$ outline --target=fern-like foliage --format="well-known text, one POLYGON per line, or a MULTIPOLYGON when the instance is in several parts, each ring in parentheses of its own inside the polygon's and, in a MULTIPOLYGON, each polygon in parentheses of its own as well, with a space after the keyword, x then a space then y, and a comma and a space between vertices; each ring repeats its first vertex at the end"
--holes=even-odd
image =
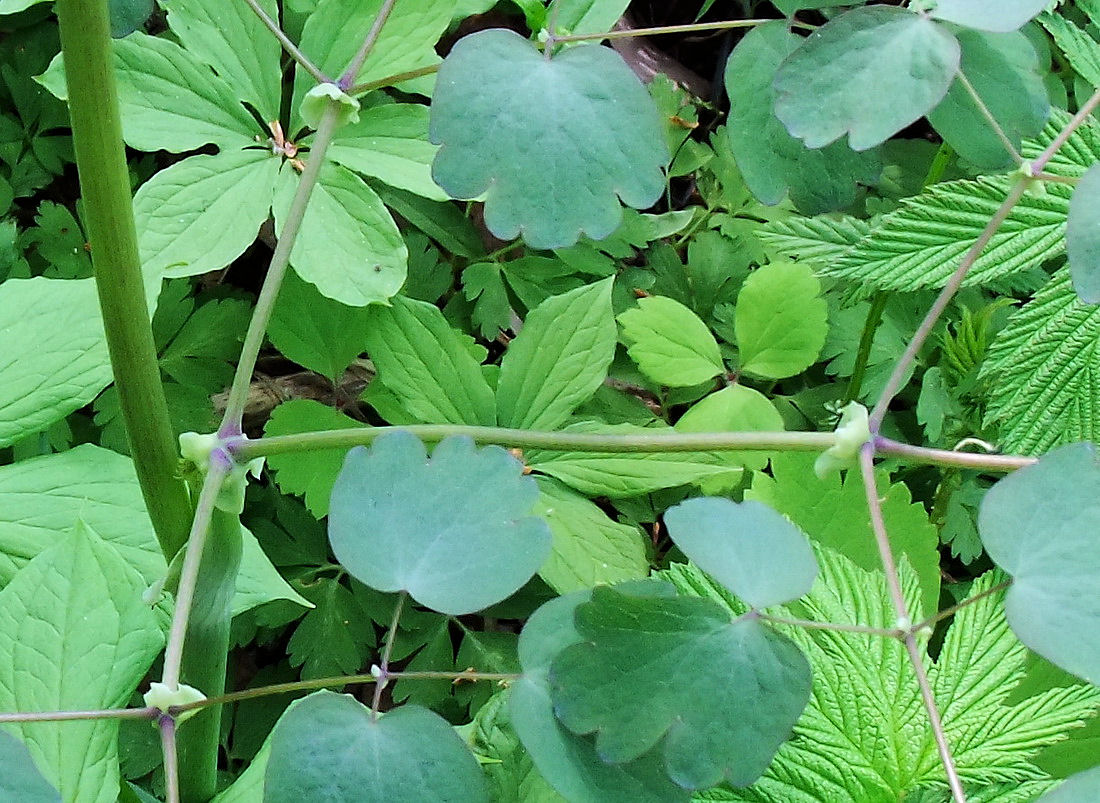
POLYGON ((810 218, 791 216, 774 221, 760 228, 757 233, 760 239, 775 250, 780 256, 807 262, 815 266, 827 265, 840 258, 873 229, 868 221, 849 216, 819 216, 810 218))
POLYGON ((986 422, 999 424, 1001 448, 1036 455, 1061 443, 1084 440, 1096 440, 1100 435, 1100 307, 1081 303, 1073 289, 1068 269, 1061 269, 1036 296, 1013 315, 991 345, 981 375, 990 382, 986 422))
MULTIPOLYGON (((711 790, 697 799, 779 803, 816 803, 824 800, 869 803, 916 799, 930 802, 944 800, 943 772, 914 676, 903 646, 896 640, 870 635, 834 631, 789 629, 785 632, 809 655, 814 671, 813 694, 792 738, 783 745, 763 778, 743 790, 711 790)), ((992 594, 961 610, 948 632, 937 662, 925 662, 962 781, 976 800, 1004 802, 1030 800, 1055 783, 1027 760, 1043 746, 1059 741, 1100 707, 1100 689, 1082 685, 1044 691, 1011 706, 1005 701, 1023 676, 1027 649, 1011 634, 1003 613, 1003 594, 992 594)), ((838 552, 821 549, 817 551, 822 574, 810 595, 784 610, 785 615, 884 628, 892 627, 895 617, 882 573, 862 570, 838 552)), ((663 574, 683 592, 717 599, 738 614, 744 607, 692 565, 676 564, 663 574)), ((909 610, 919 617, 919 591, 913 574, 903 560, 902 581, 909 610)), ((975 582, 971 594, 978 595, 1002 579, 991 572, 975 582)))

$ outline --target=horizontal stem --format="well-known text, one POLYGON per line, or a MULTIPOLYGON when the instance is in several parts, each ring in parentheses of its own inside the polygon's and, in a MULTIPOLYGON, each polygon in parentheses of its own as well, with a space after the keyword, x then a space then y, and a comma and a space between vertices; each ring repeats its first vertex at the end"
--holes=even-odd
POLYGON ((879 436, 874 441, 877 455, 904 458, 912 458, 917 462, 928 464, 1000 472, 1011 472, 1036 463, 1038 458, 1023 456, 981 454, 914 446, 879 436))
POLYGON ((0 713, 0 724, 27 722, 93 720, 112 719, 153 719, 161 713, 157 707, 144 707, 142 708, 130 708, 76 711, 23 712, 13 713, 0 713))
MULTIPOLYGON (((758 26, 777 21, 773 19, 743 19, 722 21, 618 30, 600 33, 590 33, 553 36, 552 40, 554 44, 585 41, 621 39, 657 35, 698 32, 717 31, 758 26)), ((815 27, 801 22, 791 21, 792 27, 811 29, 815 27)))
POLYGON ((354 85, 345 90, 348 95, 357 96, 378 89, 394 85, 438 72, 440 65, 435 64, 391 75, 375 80, 354 85))
POLYGON ((793 619, 774 616, 761 612, 756 617, 760 619, 772 623, 807 629, 827 630, 880 636, 891 638, 900 638, 904 636, 904 631, 897 629, 888 629, 842 623, 820 622, 811 620, 793 619))
POLYGON ((956 604, 942 610, 924 620, 913 627, 913 632, 917 632, 927 627, 931 627, 941 621, 987 597, 1004 591, 1012 585, 1012 580, 1006 580, 976 595, 967 598, 956 604))

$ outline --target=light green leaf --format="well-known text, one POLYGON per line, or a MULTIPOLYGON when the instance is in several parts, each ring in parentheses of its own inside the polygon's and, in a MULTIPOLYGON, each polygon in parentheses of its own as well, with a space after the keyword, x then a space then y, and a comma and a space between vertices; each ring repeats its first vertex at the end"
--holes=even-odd
MULTIPOLYGON (((323 295, 350 306, 362 306, 385 301, 398 292, 405 280, 408 252, 399 230, 378 196, 360 179, 345 168, 332 164, 326 164, 314 189, 291 255, 291 263, 301 278, 315 285, 323 295)), ((281 233, 297 183, 297 173, 284 165, 277 181, 273 207, 277 234, 281 233)))
POLYGON ((610 30, 623 14, 629 4, 629 0, 558 0, 560 8, 556 10, 556 34, 602 33, 610 30))
POLYGON ((1044 13, 1038 19, 1043 27, 1050 34, 1058 48, 1062 51, 1073 70, 1093 87, 1100 87, 1100 45, 1084 30, 1061 15, 1044 13))
POLYGON ((284 278, 267 332, 274 346, 287 358, 336 382, 351 363, 366 347, 369 310, 361 307, 351 307, 323 296, 313 285, 299 278, 294 271, 289 271, 284 278))
POLYGON ((35 765, 31 756, 25 745, 9 733, 0 730, 0 799, 25 803, 61 803, 61 798, 57 790, 44 778, 35 765))
POLYGON ((616 347, 616 333, 611 304, 612 283, 609 279, 549 298, 529 313, 521 331, 511 342, 502 361, 497 388, 497 415, 499 425, 507 427, 548 430, 559 426, 578 405, 590 397, 604 381, 616 347))
MULTIPOLYGON (((221 0, 165 0, 160 4, 166 9, 169 27, 187 49, 214 70, 234 91, 238 100, 251 104, 265 121, 279 120, 281 71, 280 64, 281 49, 278 41, 265 27, 257 14, 244 3, 226 3, 221 0)), ((279 20, 277 0, 259 0, 258 5, 271 19, 279 20)))
MULTIPOLYGON (((319 449, 302 452, 267 457, 268 466, 275 472, 276 482, 284 493, 290 493, 304 496, 306 507, 319 519, 328 514, 329 496, 346 454, 346 449, 319 449)), ((283 403, 276 407, 264 428, 264 434, 268 436, 284 435, 323 430, 357 428, 364 425, 338 411, 313 400, 295 399, 283 403)))
POLYGON ((1090 305, 1100 303, 1100 165, 1094 165, 1082 176, 1074 190, 1069 208, 1066 237, 1067 255, 1074 288, 1079 298, 1090 305))
MULTIPOLYGON (((785 429, 782 417, 772 403, 760 392, 742 385, 731 385, 706 396, 687 410, 675 424, 675 429, 680 432, 781 431, 785 429)), ((738 451, 723 451, 714 455, 723 465, 758 469, 762 469, 767 464, 768 456, 766 452, 738 451)))
MULTIPOLYGON (((79 525, 66 537, 39 554, 0 592, 0 711, 86 710, 119 707, 125 704, 163 645, 163 637, 151 608, 140 600, 145 583, 114 549, 85 525, 79 525)), ((35 761, 68 802, 115 803, 120 788, 117 749, 118 720, 28 723, 17 727, 35 761)))
POLYGON ((191 156, 157 173, 137 190, 134 200, 134 212, 144 273, 174 277, 189 276, 222 269, 243 253, 255 240, 260 226, 269 218, 273 190, 281 161, 262 150, 240 150, 211 155, 191 156))
POLYGON ((856 153, 841 141, 812 151, 789 133, 775 115, 773 80, 780 65, 803 40, 791 32, 784 21, 775 21, 753 29, 738 43, 727 62, 725 70, 725 85, 730 98, 731 110, 726 130, 726 139, 747 186, 761 202, 771 205, 779 203, 789 193, 792 201, 804 214, 815 214, 849 206, 856 200, 857 184, 873 184, 881 170, 881 162, 876 152, 856 153))
POLYGON ((264 777, 270 754, 271 738, 269 734, 260 750, 249 765, 236 779, 231 785, 215 796, 212 803, 263 803, 263 793, 264 777))
MULTIPOLYGON (((1033 137, 1039 134, 1050 113, 1050 105, 1039 67, 1038 55, 1026 35, 1017 32, 1000 34, 963 30, 956 35, 961 47, 961 72, 974 88, 1013 146, 1018 150, 1024 137, 1033 137)), ((927 116, 942 138, 962 157, 982 168, 1002 168, 1012 163, 1012 157, 960 80, 956 79, 943 101, 927 116)))
POLYGON ((264 552, 256 538, 248 529, 241 526, 242 550, 239 569, 236 580, 235 594, 231 606, 231 616, 235 616, 264 604, 277 600, 286 600, 308 608, 313 607, 313 603, 303 597, 288 584, 264 552))
POLYGON ((1038 14, 1049 4, 1049 0, 936 0, 931 9, 931 16, 966 27, 984 31, 1001 32, 1008 32, 1017 30, 1038 14))
POLYGON ((732 621, 718 603, 691 597, 665 599, 637 596, 600 586, 593 589, 591 600, 576 607, 576 628, 584 641, 565 648, 553 660, 550 672, 556 716, 576 734, 595 733, 596 753, 607 763, 631 762, 661 743, 669 778, 685 788, 706 788, 726 779, 737 787, 751 783, 767 768, 775 752, 786 739, 810 697, 811 665, 792 642, 755 620, 732 621))
POLYGON ((398 431, 379 436, 369 451, 359 446, 350 452, 333 489, 329 517, 329 538, 335 556, 355 578, 378 591, 407 591, 419 604, 450 615, 471 613, 507 598, 535 574, 550 551, 551 535, 544 521, 529 514, 538 496, 534 480, 522 476, 520 463, 496 446, 477 450, 469 439, 453 437, 439 443, 428 461, 423 444, 408 432, 398 431), (390 556, 385 563, 375 560, 380 553, 390 556))
POLYGON ((704 322, 689 309, 675 300, 662 296, 651 296, 639 300, 637 307, 621 313, 618 319, 623 328, 623 340, 628 346, 628 353, 646 376, 658 383, 673 387, 684 387, 698 384, 723 373, 724 367, 717 343, 704 322))
POLYGON ((45 0, 0 0, 0 14, 6 15, 11 14, 15 14, 41 2, 45 2, 45 0))
POLYGON ((945 97, 960 63, 960 47, 950 32, 923 16, 891 6, 879 5, 851 10, 833 19, 813 33, 786 61, 775 77, 776 114, 791 134, 811 148, 823 147, 848 133, 850 146, 859 152, 879 144, 932 110, 945 97))
POLYGON ((820 294, 820 283, 805 263, 777 262, 762 266, 749 275, 742 286, 735 309, 734 327, 742 370, 748 373, 774 379, 784 378, 800 373, 816 361, 827 336, 827 304, 820 294))
POLYGON ((478 362, 474 359, 459 333, 451 327, 438 308, 425 302, 394 296, 389 307, 377 306, 371 309, 363 333, 367 348, 385 386, 396 395, 405 409, 418 420, 427 423, 445 423, 492 426, 496 423, 495 399, 478 362))
POLYGON ((596 240, 609 236, 623 219, 619 199, 631 207, 647 208, 657 200, 665 186, 661 170, 669 158, 656 109, 644 87, 614 50, 592 45, 571 48, 550 59, 513 31, 494 29, 461 38, 440 68, 432 109, 430 139, 442 145, 433 165, 433 178, 454 198, 486 197, 485 224, 499 238, 508 240, 521 235, 531 247, 545 249, 572 246, 584 234, 596 240), (593 121, 599 121, 600 137, 592 136, 593 121))
POLYGON ((609 584, 647 577, 649 567, 645 539, 637 527, 614 522, 591 501, 551 480, 538 479, 539 497, 533 512, 543 518, 549 526, 552 538, 551 554, 539 570, 540 577, 560 595, 600 584, 609 584))
POLYGON ((370 107, 360 111, 357 123, 339 129, 327 152, 329 158, 356 172, 379 179, 390 185, 433 200, 444 201, 450 196, 432 180, 431 165, 438 148, 428 141, 429 110, 425 105, 392 103, 370 107))
POLYGON ((361 803, 391 803, 395 801, 416 801, 426 803, 489 803, 485 779, 475 759, 447 721, 423 707, 407 705, 392 710, 376 720, 369 709, 350 696, 321 691, 292 703, 277 723, 271 737, 271 749, 265 775, 263 803, 301 803, 305 801, 357 801, 361 803))
POLYGON ((805 260, 815 265, 831 262, 849 250, 872 230, 871 226, 866 220, 845 216, 820 216, 811 218, 793 217, 772 221, 757 229, 757 236, 767 244, 777 249, 780 254, 790 259, 805 260))
POLYGON ((323 115, 331 104, 335 106, 335 124, 338 128, 358 122, 361 105, 357 99, 350 96, 335 83, 324 82, 315 85, 304 94, 299 110, 299 114, 306 125, 312 128, 317 128, 323 115))
POLYGON ((1100 598, 1094 592, 1100 576, 1100 556, 1093 541, 1100 524, 1100 466, 1094 444, 1081 443, 1065 446, 1047 454, 1037 463, 1004 478, 988 491, 982 502, 978 524, 982 542, 991 558, 1014 578, 1006 600, 1006 614, 1013 631, 1032 649, 1060 667, 1095 684, 1100 684, 1100 598))
POLYGON ((10 279, 0 284, 0 357, 3 361, 3 381, 0 385, 0 446, 6 446, 25 436, 41 430, 88 403, 110 383, 112 377, 94 279, 55 280, 38 277, 24 280, 10 279))
POLYGON ((817 563, 805 534, 785 517, 763 503, 752 500, 741 503, 718 497, 689 499, 667 510, 664 517, 670 537, 689 559, 754 608, 764 608, 796 599, 809 592, 818 573, 817 563))

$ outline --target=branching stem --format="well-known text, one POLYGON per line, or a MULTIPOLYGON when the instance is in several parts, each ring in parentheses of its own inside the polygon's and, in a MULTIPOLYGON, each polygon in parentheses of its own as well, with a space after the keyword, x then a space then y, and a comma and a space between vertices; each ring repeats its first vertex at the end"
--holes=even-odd
POLYGON ((279 42, 286 53, 319 83, 328 83, 332 80, 322 72, 305 54, 282 30, 276 20, 271 18, 256 0, 243 0, 279 42))

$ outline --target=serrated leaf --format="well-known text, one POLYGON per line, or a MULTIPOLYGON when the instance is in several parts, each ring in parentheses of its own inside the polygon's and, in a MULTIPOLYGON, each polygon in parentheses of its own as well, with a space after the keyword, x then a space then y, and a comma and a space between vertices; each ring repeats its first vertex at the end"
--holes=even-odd
MULTIPOLYGON (((140 599, 145 583, 114 549, 85 525, 78 525, 68 536, 37 555, 0 593, 0 709, 8 711, 92 710, 124 706, 163 645, 163 635, 151 608, 140 599)), ((38 722, 16 726, 36 763, 69 802, 115 803, 118 795, 117 719, 74 722, 38 722)))
POLYGON ((497 389, 497 420, 502 427, 552 430, 560 425, 578 405, 590 398, 606 377, 616 346, 616 333, 611 304, 612 280, 605 280, 549 298, 529 313, 520 332, 511 342, 502 360, 497 389))
POLYGON ((851 148, 860 151, 873 147, 922 117, 944 98, 959 66, 960 46, 947 30, 923 16, 891 6, 874 6, 854 9, 835 18, 817 30, 784 62, 775 76, 775 113, 792 135, 803 140, 808 148, 820 148, 848 134, 851 148))
POLYGON ((805 534, 789 520, 765 504, 753 500, 737 503, 723 497, 689 499, 667 510, 663 516, 671 538, 689 559, 754 608, 764 608, 793 600, 809 592, 818 573, 817 563, 805 534))
POLYGON ((384 384, 399 400, 403 408, 417 420, 427 423, 445 423, 492 426, 496 423, 495 399, 478 363, 460 337, 434 305, 396 295, 389 306, 376 306, 368 311, 367 325, 363 331, 365 344, 384 384))
POLYGON ((1069 272, 1063 269, 1029 302, 1016 312, 993 340, 979 376, 990 381, 989 399, 985 421, 999 425, 1001 446, 1007 450, 1029 454, 1038 454, 1060 443, 1100 438, 1100 403, 1093 390, 1100 381, 1100 307, 1082 304, 1072 287, 1069 272))
POLYGON ((592 600, 576 607, 576 628, 585 641, 565 648, 552 661, 550 676, 555 712, 562 723, 576 734, 595 733, 596 752, 609 764, 633 761, 660 743, 671 780, 687 788, 705 788, 725 779, 735 785, 748 785, 764 771, 779 745, 786 739, 810 696, 810 665, 791 641, 751 619, 731 623, 728 614, 713 602, 687 597, 660 599, 633 596, 599 586, 592 591, 592 600), (646 621, 644 632, 628 623, 646 621))
POLYGON ((25 803, 61 803, 61 798, 57 790, 42 775, 36 767, 30 754, 25 745, 9 733, 0 730, 0 798, 25 803))
POLYGON ((725 136, 747 186, 761 202, 772 205, 779 203, 789 193, 794 204, 805 214, 815 214, 849 206, 856 200, 857 183, 873 184, 882 168, 877 153, 852 151, 845 143, 835 143, 818 150, 811 150, 789 133, 775 115, 773 80, 780 65, 803 40, 791 32, 784 21, 775 21, 753 29, 738 43, 726 64, 725 81, 731 108, 725 136))
POLYGON ((321 577, 314 582, 301 587, 315 607, 306 613, 297 626, 287 645, 288 660, 291 666, 301 666, 301 678, 308 679, 354 674, 362 669, 370 650, 374 646, 373 627, 368 617, 349 590, 336 579, 321 577))
POLYGON ((407 591, 419 604, 452 615, 474 612, 508 597, 534 575, 549 552, 551 537, 545 522, 529 514, 538 494, 533 480, 522 477, 520 463, 496 446, 477 450, 468 438, 450 438, 437 445, 429 461, 422 443, 407 432, 382 434, 368 451, 360 446, 350 451, 332 492, 328 534, 335 556, 355 578, 378 591, 407 591), (377 554, 391 556, 384 564, 374 559, 377 554))
POLYGON ((41 430, 91 401, 112 379, 98 299, 93 279, 53 280, 40 277, 22 280, 10 279, 0 284, 0 354, 4 355, 4 380, 0 387, 0 446, 6 446, 27 435, 41 430))
POLYGON ((873 229, 868 222, 859 218, 826 216, 807 218, 794 216, 764 224, 757 231, 757 236, 766 243, 776 248, 782 256, 790 259, 811 261, 814 265, 831 262, 845 253, 873 229))
POLYGON ((1048 4, 1048 0, 937 0, 929 13, 935 18, 983 31, 1008 32, 1017 30, 1043 10, 1048 4))
POLYGON ((1061 15, 1044 13, 1037 19, 1043 27, 1050 34, 1058 48, 1062 51, 1073 70, 1093 87, 1100 87, 1100 46, 1087 32, 1061 15))
POLYGON ((635 208, 647 208, 657 200, 666 185, 661 170, 669 159, 656 110, 643 85, 614 51, 595 45, 573 47, 549 59, 520 35, 508 30, 485 30, 460 39, 441 66, 432 105, 430 139, 442 146, 433 165, 433 178, 454 198, 473 198, 485 194, 485 221, 490 231, 503 240, 521 236, 533 248, 550 249, 574 245, 583 233, 596 240, 609 236, 623 219, 619 199, 635 208), (598 119, 602 136, 591 137, 591 125, 598 119))
POLYGON ((476 761, 446 720, 419 706, 401 706, 378 718, 352 697, 322 690, 291 704, 274 728, 264 784, 263 803, 299 803, 304 800, 359 801, 363 803, 391 803, 395 801, 422 801, 426 803, 488 803, 485 779, 476 761))
MULTIPOLYGON (((364 306, 385 301, 398 292, 406 278, 408 251, 400 232, 381 200, 366 184, 347 169, 334 164, 326 164, 313 191, 291 254, 291 263, 301 278, 315 285, 323 295, 350 306, 364 306)), ((273 206, 277 235, 281 233, 297 183, 297 172, 284 164, 277 180, 273 206)))
POLYGON ((1074 288, 1079 298, 1087 304, 1100 304, 1100 165, 1094 165, 1080 179, 1070 200, 1066 236, 1067 255, 1074 288))
POLYGON ((618 319, 623 328, 623 340, 628 346, 628 353, 645 375, 657 383, 673 387, 684 387, 698 384, 716 376, 725 370, 717 342, 704 322, 683 304, 665 296, 650 296, 639 300, 637 307, 621 313, 618 319))
POLYGON ((644 536, 636 527, 612 521, 607 515, 589 500, 551 480, 538 479, 539 496, 533 511, 548 523, 552 539, 551 554, 539 570, 539 576, 560 595, 600 584, 611 584, 627 580, 644 578, 648 574, 649 564, 644 536))
POLYGON ((183 160, 157 173, 137 190, 134 200, 134 211, 144 272, 177 277, 196 275, 226 267, 254 242, 260 227, 270 216, 272 194, 281 161, 261 150, 240 150, 211 155, 196 155, 183 160))
POLYGON ((1092 543, 1100 521, 1100 466, 1093 444, 1083 443, 1064 446, 1042 457, 1039 462, 1001 480, 987 492, 981 506, 978 523, 982 541, 991 558, 1014 578, 1006 600, 1006 611, 1011 628, 1029 647, 1062 668, 1093 683, 1100 683, 1100 598, 1093 592, 1100 574, 1100 558, 1092 543))
POLYGON ((788 377, 800 373, 816 361, 827 336, 827 304, 820 294, 820 283, 809 267, 802 263, 777 262, 761 266, 746 279, 739 294, 735 311, 734 327, 742 370, 748 373, 775 379, 788 377))

